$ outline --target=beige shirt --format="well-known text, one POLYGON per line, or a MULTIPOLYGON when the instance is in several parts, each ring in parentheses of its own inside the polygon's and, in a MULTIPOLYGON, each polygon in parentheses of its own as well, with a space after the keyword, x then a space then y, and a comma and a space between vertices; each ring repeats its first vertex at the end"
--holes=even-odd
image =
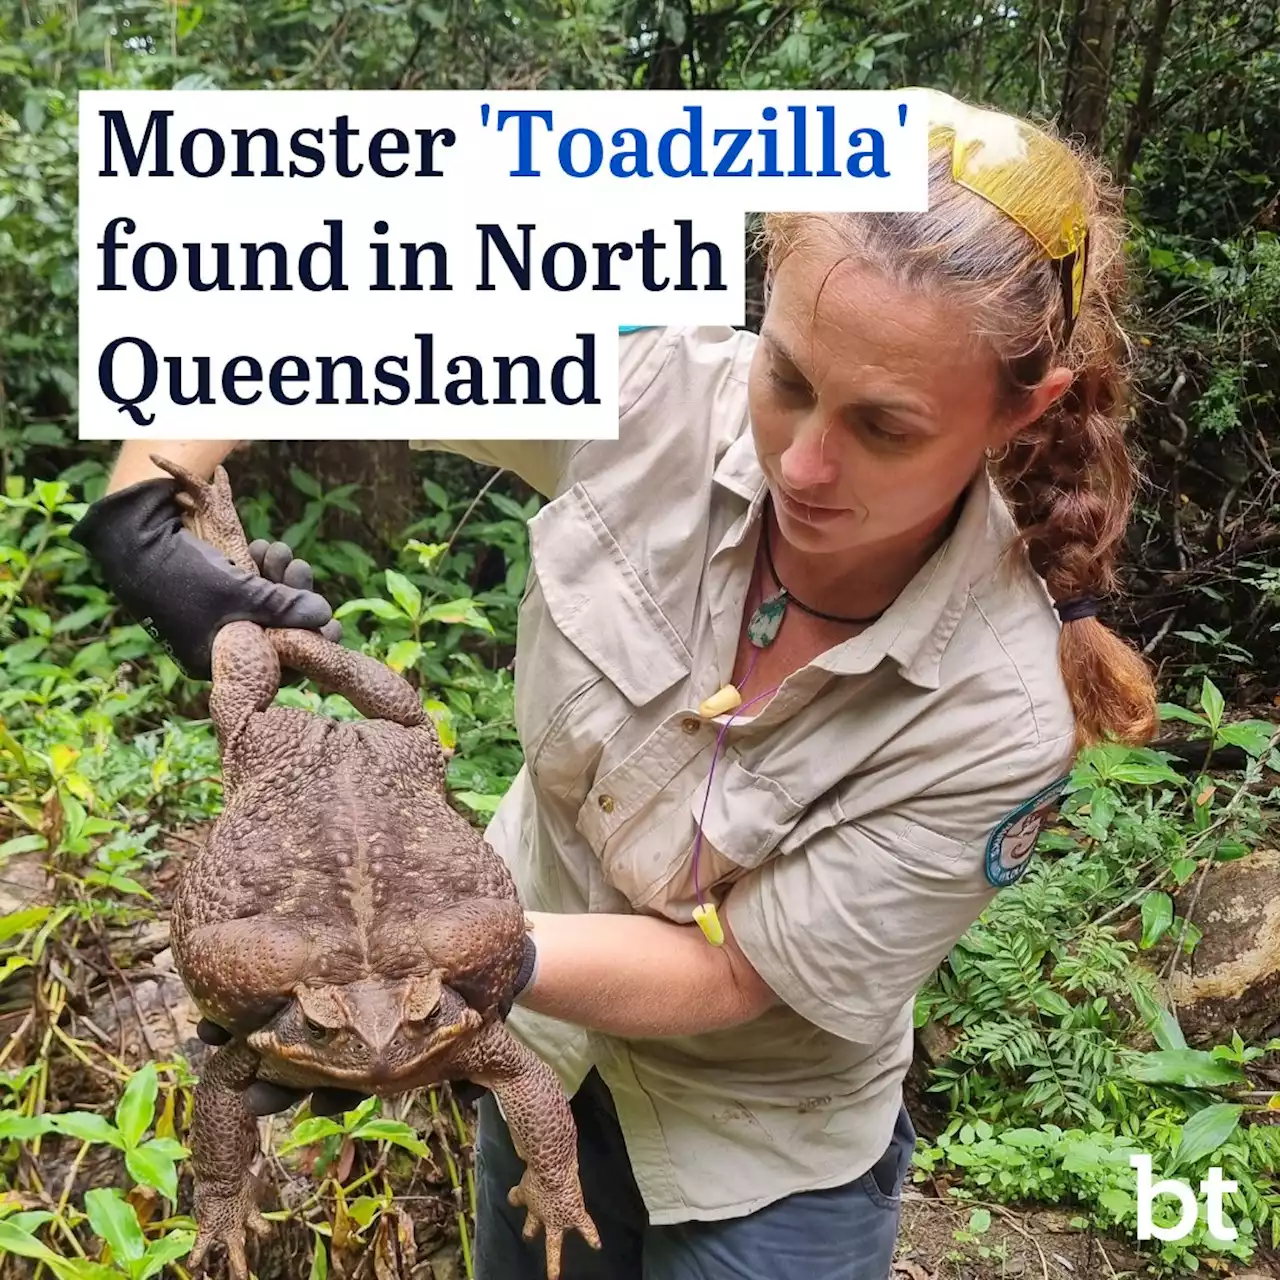
MULTIPOLYGON (((740 1215, 797 1190, 839 1185, 865 1172, 888 1145, 911 1057, 913 996, 998 890, 1025 870, 1042 811, 1071 767, 1074 725, 1057 661, 1059 625, 1043 583, 1018 557, 1000 557, 1014 530, 1007 509, 985 477, 972 488, 952 536, 877 623, 793 673, 758 715, 750 710, 728 729, 705 808, 699 879, 752 963, 785 1003, 747 1025, 694 1037, 618 1041, 516 1007, 509 1024, 574 1090, 594 1063, 613 1094, 639 1186, 654 1224, 740 1215)), ((413 442, 512 469, 549 499, 530 523, 532 565, 520 611, 515 677, 516 718, 526 761, 488 828, 529 909, 552 912, 650 912, 688 923, 695 900, 690 857, 721 717, 704 722, 697 707, 730 679, 766 493, 748 422, 747 374, 756 335, 727 328, 677 328, 622 334, 618 440, 413 442)))

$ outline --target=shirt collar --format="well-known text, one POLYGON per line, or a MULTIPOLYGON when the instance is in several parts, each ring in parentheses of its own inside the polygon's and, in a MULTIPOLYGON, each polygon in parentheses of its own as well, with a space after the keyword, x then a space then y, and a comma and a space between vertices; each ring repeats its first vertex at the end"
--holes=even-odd
MULTIPOLYGON (((970 485, 954 530, 875 624, 813 660, 811 666, 839 675, 866 674, 887 657, 894 660, 904 678, 924 689, 938 689, 942 656, 965 611, 973 582, 994 568, 1002 551, 1016 531, 1012 518, 984 468, 970 485)), ((724 542, 739 544, 758 526, 767 490, 749 424, 724 452, 714 471, 714 482, 749 504, 730 530, 724 542)))

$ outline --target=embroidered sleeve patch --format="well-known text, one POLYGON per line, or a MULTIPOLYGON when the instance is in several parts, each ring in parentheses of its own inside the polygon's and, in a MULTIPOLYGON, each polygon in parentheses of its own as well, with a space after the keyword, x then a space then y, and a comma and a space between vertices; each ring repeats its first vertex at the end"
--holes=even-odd
POLYGON ((1026 870, 1044 827, 1055 814, 1068 778, 1064 776, 1043 789, 1003 819, 993 831, 987 843, 985 858, 985 873, 989 882, 1000 889, 1015 883, 1026 870))

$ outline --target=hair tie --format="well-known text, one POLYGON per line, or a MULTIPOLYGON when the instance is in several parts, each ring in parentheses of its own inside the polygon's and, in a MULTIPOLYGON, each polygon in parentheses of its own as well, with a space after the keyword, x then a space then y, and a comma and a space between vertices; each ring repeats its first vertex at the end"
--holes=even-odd
POLYGON ((1086 618, 1099 616, 1099 604, 1095 597, 1087 595, 1055 603, 1055 608, 1063 624, 1086 618))

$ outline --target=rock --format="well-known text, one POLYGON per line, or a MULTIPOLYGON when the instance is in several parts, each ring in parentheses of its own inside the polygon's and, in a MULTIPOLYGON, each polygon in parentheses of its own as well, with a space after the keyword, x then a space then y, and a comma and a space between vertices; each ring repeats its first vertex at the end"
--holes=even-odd
POLYGON ((116 986, 113 992, 104 992, 90 1011, 88 1020, 96 1039, 103 1040, 114 1050, 118 1042, 121 1054, 129 1061, 169 1058, 176 1053, 191 1059, 202 1057, 203 1046, 196 1036, 195 1027, 199 1015, 176 973, 161 960, 168 953, 161 953, 155 966, 156 977, 130 982, 128 991, 116 986))
POLYGON ((52 886, 46 867, 47 854, 42 851, 32 851, 15 855, 0 863, 0 917, 27 908, 52 902, 52 886))
POLYGON ((918 1051, 923 1054, 927 1063, 932 1066, 936 1066, 947 1058, 959 1044, 963 1034, 960 1028, 952 1025, 929 1020, 916 1030, 916 1042, 918 1051))
POLYGON ((1246 858, 1214 865, 1207 874, 1194 911, 1190 910, 1198 877, 1194 877, 1175 896, 1177 914, 1186 916, 1204 933, 1192 954, 1181 958, 1171 985, 1179 1020, 1188 1043, 1204 1048, 1230 1039, 1233 1028, 1247 1041, 1263 1040, 1280 1022, 1280 850, 1257 850, 1246 858))

